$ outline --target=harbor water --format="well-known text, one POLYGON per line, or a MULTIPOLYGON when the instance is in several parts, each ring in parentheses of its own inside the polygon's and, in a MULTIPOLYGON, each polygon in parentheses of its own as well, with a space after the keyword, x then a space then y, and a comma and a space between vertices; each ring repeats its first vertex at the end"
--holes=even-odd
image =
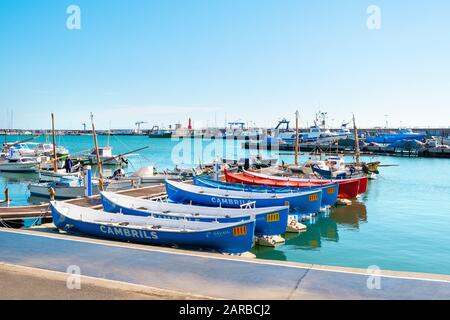
MULTIPOLYGON (((384 165, 394 165, 380 168, 379 180, 369 181, 368 192, 349 207, 337 207, 306 222, 309 230, 299 235, 286 235, 286 244, 275 248, 255 247, 252 252, 260 259, 291 261, 313 264, 366 268, 373 266, 389 270, 450 274, 450 161, 446 159, 438 159, 395 157, 364 158, 368 161, 379 160, 384 165)), ((148 145, 149 148, 129 157, 130 163, 125 171, 132 172, 143 166, 153 165, 159 170, 172 169, 176 164, 190 167, 200 162, 209 163, 216 157, 238 158, 250 153, 255 155, 256 150, 250 151, 240 149, 241 141, 204 141, 199 143, 187 139, 182 142, 169 139, 150 139, 144 136, 111 136, 110 140, 114 154, 122 153, 148 145)), ((31 182, 37 181, 37 175, 31 174, 0 173, 0 189, 9 188, 12 205, 26 205, 32 203, 39 203, 45 200, 29 198, 27 186, 31 182)), ((92 136, 64 136, 58 138, 58 143, 67 147, 71 153, 92 149, 92 136)), ((272 151, 268 156, 275 157, 288 163, 293 162, 293 156, 272 151)), ((100 146, 107 144, 107 137, 99 136, 100 146)), ((25 137, 8 137, 8 141, 17 141, 25 137)), ((41 137, 35 142, 44 142, 45 138, 41 137)), ((304 160, 308 157, 303 155, 299 160, 304 160)))

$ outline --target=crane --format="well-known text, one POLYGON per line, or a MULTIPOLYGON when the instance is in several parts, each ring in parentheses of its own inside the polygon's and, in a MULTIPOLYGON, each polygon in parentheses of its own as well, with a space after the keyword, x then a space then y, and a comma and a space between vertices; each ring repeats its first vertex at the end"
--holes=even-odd
POLYGON ((136 121, 135 126, 137 126, 137 132, 135 133, 140 134, 141 132, 141 125, 146 123, 148 122, 140 121, 138 122, 137 123, 136 121))

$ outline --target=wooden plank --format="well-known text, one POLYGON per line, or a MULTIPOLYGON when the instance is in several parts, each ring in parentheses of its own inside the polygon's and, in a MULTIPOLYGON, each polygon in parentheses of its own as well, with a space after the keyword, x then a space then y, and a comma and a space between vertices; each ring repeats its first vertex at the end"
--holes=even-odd
MULTIPOLYGON (((5 219, 3 220, 11 219, 32 218, 41 216, 45 210, 45 213, 44 217, 51 217, 49 210, 49 204, 44 204, 40 205, 25 206, 13 207, 0 207, 0 219, 5 219)), ((158 184, 160 185, 151 186, 119 191, 116 193, 133 197, 142 198, 160 197, 166 194, 164 184, 158 184)), ((64 202, 84 207, 89 207, 100 210, 101 206, 100 196, 97 195, 90 198, 80 198, 65 200, 64 202)))

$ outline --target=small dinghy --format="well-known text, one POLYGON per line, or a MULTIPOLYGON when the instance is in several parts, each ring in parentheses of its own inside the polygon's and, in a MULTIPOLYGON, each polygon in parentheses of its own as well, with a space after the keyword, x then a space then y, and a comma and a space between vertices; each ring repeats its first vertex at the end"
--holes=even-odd
POLYGON ((101 195, 103 207, 105 211, 113 213, 120 213, 128 215, 145 216, 151 216, 156 218, 177 219, 184 219, 192 221, 214 222, 227 223, 249 220, 253 217, 256 219, 255 236, 266 236, 279 235, 286 232, 288 221, 289 207, 285 206, 270 207, 264 208, 249 208, 241 209, 198 206, 172 203, 136 198, 109 192, 102 192, 101 195))
POLYGON ((314 190, 295 193, 268 193, 250 192, 208 188, 171 181, 166 180, 166 191, 170 200, 181 203, 186 203, 210 206, 218 206, 232 208, 239 208, 249 203, 254 203, 255 207, 262 207, 281 206, 289 203, 290 208, 300 212, 314 213, 320 210, 321 204, 322 190, 314 190))
POLYGON ((52 182, 59 181, 64 178, 70 177, 74 177, 78 178, 81 177, 81 172, 73 172, 67 173, 65 169, 59 169, 55 172, 52 170, 45 170, 41 169, 40 171, 39 169, 39 178, 40 182, 52 182))
POLYGON ((252 248, 255 223, 255 219, 232 223, 200 222, 181 220, 162 219, 150 217, 143 217, 109 213, 56 201, 51 201, 51 210, 54 223, 58 229, 69 232, 76 232, 98 237, 116 240, 148 244, 171 245, 210 249, 224 253, 237 254, 248 251, 252 248))
MULTIPOLYGON (((60 177, 59 181, 55 181, 47 183, 33 183, 29 184, 28 188, 32 196, 49 198, 50 194, 49 189, 52 188, 55 192, 55 197, 59 199, 68 199, 77 198, 85 196, 86 190, 83 179, 79 177, 69 176, 64 177, 60 177)), ((92 194, 95 195, 99 194, 98 180, 93 180, 92 194)))
POLYGON ((31 157, 13 157, 15 158, 10 158, 0 161, 0 171, 4 172, 25 173, 35 173, 38 169, 39 162, 37 158, 31 157))
POLYGON ((337 202, 338 192, 338 184, 333 184, 321 186, 315 186, 304 188, 278 187, 274 187, 262 185, 248 185, 241 183, 230 183, 219 181, 217 181, 197 176, 193 178, 194 185, 212 188, 216 188, 229 190, 244 191, 249 192, 272 193, 288 193, 303 192, 306 190, 313 190, 322 189, 322 199, 321 206, 325 207, 333 205, 337 202))

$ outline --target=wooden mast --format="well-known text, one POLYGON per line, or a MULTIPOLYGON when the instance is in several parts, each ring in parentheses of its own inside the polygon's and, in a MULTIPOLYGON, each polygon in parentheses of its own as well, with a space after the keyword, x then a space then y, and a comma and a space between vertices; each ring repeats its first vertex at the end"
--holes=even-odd
POLYGON ((298 118, 298 113, 299 115, 298 109, 295 114, 296 116, 296 131, 295 154, 295 166, 298 166, 298 161, 299 143, 299 135, 298 118))
POLYGON ((355 120, 355 116, 353 115, 354 134, 355 142, 355 152, 354 157, 355 155, 355 161, 358 166, 360 163, 360 151, 359 142, 358 133, 355 120))
POLYGON ((53 162, 54 172, 57 173, 57 168, 58 170, 57 164, 57 160, 56 143, 55 134, 54 117, 54 113, 51 114, 52 120, 52 130, 53 148, 53 162))
POLYGON ((93 115, 91 112, 91 119, 93 135, 95 148, 97 165, 99 177, 99 190, 102 191, 103 191, 103 181, 102 168, 100 159, 98 146, 97 139, 94 122, 93 119, 93 115))

